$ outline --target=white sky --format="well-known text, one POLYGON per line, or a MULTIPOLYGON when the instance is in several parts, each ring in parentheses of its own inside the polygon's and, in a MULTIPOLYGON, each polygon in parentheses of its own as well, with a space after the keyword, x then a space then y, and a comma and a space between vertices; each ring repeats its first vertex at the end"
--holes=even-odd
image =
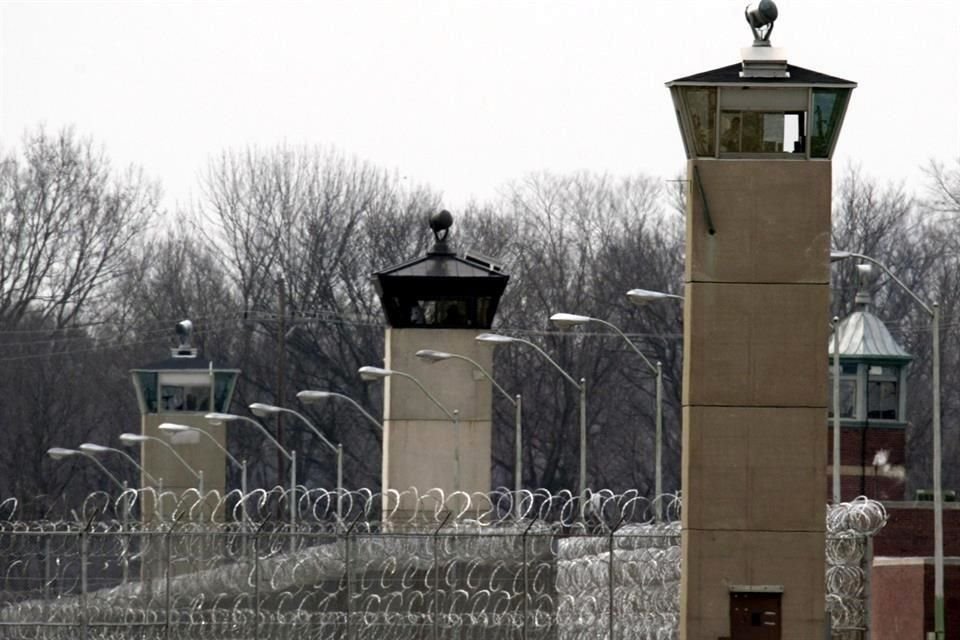
MULTIPOLYGON (((0 2, 0 147, 18 145, 24 130, 43 123, 49 130, 71 125, 103 146, 115 165, 137 164, 162 183, 170 209, 197 196, 197 175, 222 149, 286 144, 329 144, 442 191, 453 209, 470 197, 490 198, 505 181, 539 170, 562 172, 583 169, 620 175, 641 172, 671 178, 684 168, 682 146, 665 81, 739 61, 739 48, 751 44, 741 1, 514 0, 328 1, 307 3, 119 2, 0 2)), ((921 165, 931 158, 946 160, 960 156, 960 3, 955 0, 777 0, 781 12, 771 41, 787 49, 790 63, 858 82, 835 156, 837 175, 850 160, 878 179, 904 180, 910 188, 922 185, 921 165)))

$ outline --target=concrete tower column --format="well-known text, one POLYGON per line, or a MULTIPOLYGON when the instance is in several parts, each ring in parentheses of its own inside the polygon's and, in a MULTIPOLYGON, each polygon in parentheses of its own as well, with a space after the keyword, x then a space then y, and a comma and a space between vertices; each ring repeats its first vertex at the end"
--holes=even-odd
POLYGON ((743 62, 669 82, 688 154, 687 234, 683 393, 681 638, 692 640, 757 637, 802 640, 825 637, 825 536, 827 371, 823 359, 829 331, 829 259, 831 219, 831 155, 853 83, 787 64, 784 50, 769 46, 770 2, 763 2, 750 23, 757 41, 743 52, 743 62))

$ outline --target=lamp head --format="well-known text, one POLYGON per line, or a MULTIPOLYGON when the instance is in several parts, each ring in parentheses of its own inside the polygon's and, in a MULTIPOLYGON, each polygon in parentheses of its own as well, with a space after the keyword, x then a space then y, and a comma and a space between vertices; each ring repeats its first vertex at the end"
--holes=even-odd
POLYGON ((60 460, 67 457, 77 454, 78 452, 77 450, 59 447, 52 447, 47 450, 48 456, 55 460, 60 460))
POLYGON ((430 363, 440 362, 441 361, 450 359, 452 355, 446 352, 427 349, 423 349, 416 352, 415 356, 430 363))
POLYGON ((158 426, 158 429, 165 432, 169 434, 173 434, 181 432, 191 431, 193 428, 188 426, 179 424, 171 423, 163 423, 158 426))
POLYGON ((255 415, 262 418, 280 413, 281 409, 276 406, 263 403, 253 403, 249 405, 250 411, 255 415))
POLYGON ((105 446, 92 443, 82 443, 78 448, 79 450, 91 453, 100 453, 109 452, 111 449, 105 446))
POLYGON ((631 289, 626 294, 629 300, 635 304, 640 305, 644 305, 648 303, 664 299, 670 297, 668 294, 661 292, 643 289, 631 289))
POLYGON ((332 392, 316 390, 304 390, 297 393, 296 396, 302 403, 307 404, 315 403, 328 398, 333 395, 332 392))
POLYGON ((564 329, 588 323, 593 319, 589 317, 581 315, 565 313, 555 313, 550 317, 550 321, 555 325, 562 329, 564 329))
POLYGON ((380 380, 390 376, 393 372, 391 370, 377 367, 367 366, 362 366, 358 371, 362 380, 369 381, 380 380))
POLYGON ((240 417, 233 414, 215 412, 204 414, 205 420, 214 425, 219 425, 236 420, 240 417))
POLYGON ((475 340, 479 342, 494 344, 506 344, 514 342, 514 339, 508 336, 492 333, 484 333, 476 336, 475 340))
POLYGON ((830 257, 831 263, 841 261, 850 258, 852 255, 852 253, 847 251, 831 250, 830 257))
POLYGON ((148 438, 142 435, 130 433, 122 433, 119 438, 122 443, 129 446, 146 441, 148 438))

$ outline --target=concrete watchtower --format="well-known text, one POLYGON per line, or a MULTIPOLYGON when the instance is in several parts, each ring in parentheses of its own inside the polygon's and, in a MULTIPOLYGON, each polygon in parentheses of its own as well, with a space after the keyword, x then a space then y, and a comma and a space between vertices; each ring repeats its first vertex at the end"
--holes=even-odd
POLYGON ((392 375, 384 381, 383 490, 416 488, 422 492, 438 486, 448 493, 453 490, 488 492, 491 484, 491 384, 470 367, 434 367, 414 355, 420 349, 433 349, 467 356, 490 371, 492 352, 475 341, 475 335, 490 327, 509 277, 495 262, 468 253, 460 257, 446 239, 453 219, 449 212, 443 210, 430 219, 436 242, 426 255, 372 274, 386 316, 385 367, 414 376, 445 409, 459 412, 459 425, 456 430, 448 417, 407 377, 392 375), (459 469, 454 461, 459 453, 459 469))
POLYGON ((748 7, 746 15, 756 41, 742 52, 742 62, 668 82, 688 157, 682 479, 684 502, 682 521, 681 639, 766 638, 807 640, 825 636, 825 534, 827 373, 822 355, 829 333, 829 255, 831 231, 831 157, 854 83, 788 64, 784 50, 770 46, 768 38, 778 11, 770 0, 748 7))
MULTIPOLYGON (((192 323, 187 319, 176 325, 180 344, 171 350, 170 358, 130 370, 142 416, 141 435, 167 440, 169 436, 158 429, 159 425, 166 422, 177 423, 203 430, 213 436, 220 445, 226 446, 225 427, 212 425, 204 419, 205 414, 212 412, 227 412, 240 370, 218 366, 203 357, 191 343, 192 323)), ((162 479, 165 490, 178 492, 197 487, 197 480, 162 444, 154 441, 144 441, 141 445, 141 462, 146 472, 154 478, 162 479)), ((190 466, 203 472, 205 490, 225 491, 225 463, 224 453, 208 438, 201 438, 196 442, 177 450, 190 466)), ((141 478, 141 486, 149 486, 148 477, 141 478)))

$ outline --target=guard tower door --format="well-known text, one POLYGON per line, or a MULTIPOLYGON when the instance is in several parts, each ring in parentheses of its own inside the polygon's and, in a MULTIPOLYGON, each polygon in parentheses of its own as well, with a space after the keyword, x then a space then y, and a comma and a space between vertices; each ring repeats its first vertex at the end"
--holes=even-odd
POLYGON ((731 640, 781 640, 781 593, 757 592, 731 592, 730 597, 730 610, 731 640))

